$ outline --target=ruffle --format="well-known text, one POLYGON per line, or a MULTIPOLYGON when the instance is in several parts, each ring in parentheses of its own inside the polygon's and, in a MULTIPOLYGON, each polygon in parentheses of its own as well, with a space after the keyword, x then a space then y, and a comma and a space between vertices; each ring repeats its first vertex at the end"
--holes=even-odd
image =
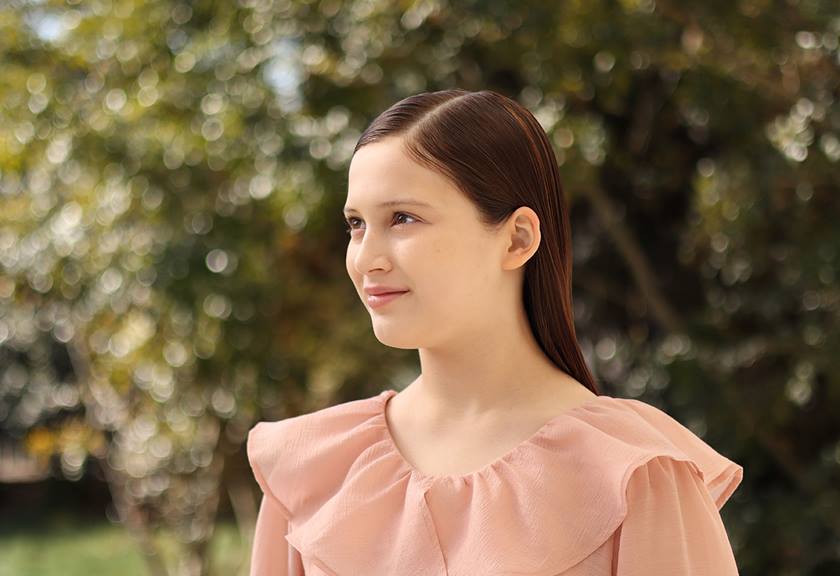
POLYGON ((391 437, 385 417, 385 403, 398 392, 387 389, 377 396, 348 402, 277 422, 260 422, 248 433, 247 455, 262 490, 279 504, 289 520, 288 542, 309 562, 328 575, 387 574, 422 574, 474 576, 477 558, 486 576, 557 576, 585 559, 615 532, 627 513, 626 488, 632 473, 655 457, 665 456, 686 464, 700 478, 719 510, 742 481, 743 468, 718 452, 668 414, 644 402, 601 395, 554 417, 529 439, 481 470, 460 476, 428 476, 414 469, 401 455, 391 437))

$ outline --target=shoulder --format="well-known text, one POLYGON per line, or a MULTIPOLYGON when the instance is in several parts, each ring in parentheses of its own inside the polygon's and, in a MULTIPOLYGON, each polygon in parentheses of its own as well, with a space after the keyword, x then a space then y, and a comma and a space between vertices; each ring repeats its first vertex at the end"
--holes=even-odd
POLYGON ((384 392, 373 396, 333 405, 308 413, 276 421, 259 421, 249 430, 246 443, 246 453, 255 478, 265 494, 275 500, 288 515, 311 499, 326 497, 331 489, 330 481, 340 476, 343 467, 348 467, 376 436, 376 422, 384 392), (306 491, 298 490, 294 492, 283 490, 284 486, 308 486, 306 491), (364 434, 367 428, 371 434, 364 434))
POLYGON ((582 410, 574 412, 580 443, 580 454, 598 473, 617 478, 616 489, 624 493, 632 475, 656 458, 665 459, 697 476, 712 497, 717 507, 721 508, 740 483, 743 476, 743 468, 718 451, 690 429, 662 409, 637 399, 600 396, 597 400, 585 404, 582 410))
POLYGON ((317 424, 339 424, 353 421, 367 414, 375 412, 378 404, 383 398, 384 392, 373 396, 332 405, 303 414, 275 421, 258 421, 249 432, 249 439, 252 434, 261 435, 304 429, 317 424))
POLYGON ((718 451, 664 410, 640 400, 601 395, 561 415, 519 455, 516 468, 506 466, 500 469, 501 483, 517 493, 516 502, 528 502, 529 519, 556 535, 546 547, 553 558, 550 563, 556 574, 574 565, 607 541, 622 525, 627 517, 642 506, 639 495, 644 495, 652 508, 659 508, 690 490, 695 498, 720 509, 742 481, 743 468, 718 451), (580 519, 573 526, 567 522, 570 517, 580 519))

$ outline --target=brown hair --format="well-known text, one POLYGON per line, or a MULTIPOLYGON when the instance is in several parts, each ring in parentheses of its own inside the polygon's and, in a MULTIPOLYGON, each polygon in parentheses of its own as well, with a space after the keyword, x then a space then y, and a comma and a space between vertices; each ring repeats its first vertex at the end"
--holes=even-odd
POLYGON ((554 364, 595 393, 600 394, 596 380, 585 363, 574 329, 571 282, 572 270, 570 220, 562 189, 556 157, 547 135, 531 112, 507 96, 488 90, 475 92, 459 89, 414 94, 398 102, 379 115, 362 134, 354 149, 354 153, 364 146, 391 136, 401 136, 406 153, 419 163, 446 176, 475 204, 485 225, 495 227, 501 224, 519 207, 525 205, 534 210, 540 221, 541 242, 538 249, 525 265, 523 299, 529 323, 540 346, 554 364))

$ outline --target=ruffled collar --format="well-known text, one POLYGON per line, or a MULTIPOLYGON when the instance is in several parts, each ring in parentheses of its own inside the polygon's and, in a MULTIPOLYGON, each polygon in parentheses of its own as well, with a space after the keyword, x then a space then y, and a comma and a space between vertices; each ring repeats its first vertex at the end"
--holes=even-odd
POLYGON ((414 481, 427 488, 436 483, 462 484, 470 481, 477 476, 486 476, 502 466, 510 465, 511 460, 515 459, 520 451, 525 450, 532 444, 540 441, 550 434, 552 429, 560 419, 572 417, 576 411, 587 409, 594 404, 614 399, 605 395, 599 395, 583 403, 566 410, 550 419, 528 438, 491 463, 469 473, 450 475, 435 475, 424 473, 409 462, 401 453, 390 430, 385 414, 387 404, 398 392, 389 388, 376 396, 377 402, 374 417, 382 428, 385 439, 395 458, 401 462, 403 471, 411 476, 414 481))
POLYGON ((528 439, 480 470, 457 476, 430 476, 414 468, 400 453, 387 425, 384 406, 398 392, 388 389, 375 396, 332 406, 312 413, 280 421, 258 423, 248 436, 248 457, 263 485, 289 512, 288 542, 328 574, 411 574, 422 564, 425 575, 474 576, 476 558, 481 558, 484 575, 555 576, 574 566, 605 542, 620 525, 626 513, 625 488, 632 471, 658 455, 685 462, 700 475, 719 509, 739 484, 743 469, 716 451, 663 411, 638 400, 597 396, 550 419, 528 439))

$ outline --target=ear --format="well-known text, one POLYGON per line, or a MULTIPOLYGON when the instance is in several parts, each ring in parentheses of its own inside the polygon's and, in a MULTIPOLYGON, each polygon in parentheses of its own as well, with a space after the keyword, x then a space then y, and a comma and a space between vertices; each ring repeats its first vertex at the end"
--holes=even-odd
POLYGON ((516 269, 524 265, 538 249, 541 239, 539 218, 532 208, 522 206, 512 213, 502 228, 502 233, 507 244, 507 250, 504 257, 503 269, 516 269))

